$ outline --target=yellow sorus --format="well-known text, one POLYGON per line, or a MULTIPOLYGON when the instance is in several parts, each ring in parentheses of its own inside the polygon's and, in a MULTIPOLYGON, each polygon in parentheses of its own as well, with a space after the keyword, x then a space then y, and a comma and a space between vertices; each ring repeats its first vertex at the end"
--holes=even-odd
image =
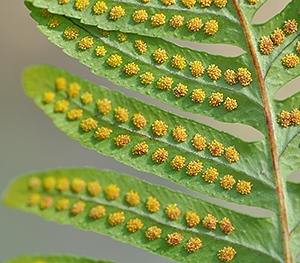
POLYGON ((285 66, 290 68, 295 67, 299 64, 299 58, 296 54, 292 53, 291 54, 287 54, 286 56, 282 58, 282 64, 285 66))
POLYGON ((146 72, 141 75, 140 76, 140 80, 142 84, 146 85, 148 84, 152 84, 153 80, 154 82, 154 77, 152 73, 148 72, 146 72))
POLYGON ((110 19, 115 20, 119 19, 125 15, 125 9, 120 6, 115 6, 111 9, 110 14, 110 19))
POLYGON ((171 60, 172 67, 176 68, 177 69, 181 70, 186 67, 186 59, 184 57, 177 54, 175 56, 174 54, 172 61, 171 60))
POLYGON ((149 147, 145 142, 144 140, 144 142, 137 144, 133 147, 132 152, 135 155, 142 155, 148 153, 148 149, 149 147))
POLYGON ((68 89, 66 91, 67 95, 71 98, 72 98, 76 97, 79 93, 81 89, 81 87, 78 83, 74 82, 72 83, 70 83, 68 89))
POLYGON ((48 18, 52 16, 52 15, 47 9, 43 8, 41 10, 40 8, 40 13, 44 18, 48 18))
POLYGON ((110 31, 104 30, 105 29, 101 29, 100 28, 99 33, 105 37, 110 35, 110 31))
POLYGON ((221 8, 225 7, 228 1, 229 0, 214 0, 214 4, 218 7, 221 8))
POLYGON ((236 186, 236 190, 241 194, 250 194, 252 189, 252 183, 244 180, 239 180, 236 186))
POLYGON ((81 11, 90 4, 89 1, 90 0, 75 0, 75 4, 74 6, 77 10, 81 11))
POLYGON ((228 218, 224 217, 220 222, 219 220, 219 224, 221 231, 228 235, 235 229, 232 224, 228 218))
POLYGON ((50 191, 54 189, 56 184, 56 178, 53 176, 47 176, 47 177, 43 179, 43 187, 46 191, 50 191))
POLYGON ((238 78, 238 79, 243 86, 248 86, 252 81, 252 75, 250 71, 246 68, 238 68, 238 74, 237 72, 238 78))
POLYGON ((95 49, 95 55, 101 57, 105 56, 107 51, 106 50, 104 46, 97 46, 95 49))
POLYGON ((161 25, 165 24, 166 20, 166 16, 162 13, 158 14, 156 14, 151 17, 151 24, 153 27, 157 27, 161 25))
POLYGON ((285 21, 284 26, 284 32, 287 34, 291 34, 296 32, 297 30, 298 24, 295 19, 291 19, 287 21, 285 21))
POLYGON ((191 237, 185 245, 184 248, 190 253, 195 252, 201 248, 202 246, 202 240, 200 238, 196 237, 195 238, 191 237))
POLYGON ((156 88, 159 89, 163 90, 167 90, 171 89, 173 82, 174 82, 172 78, 171 77, 163 76, 162 77, 161 76, 157 82, 156 88))
MULTIPOLYGON (((227 262, 231 261, 234 257, 236 253, 235 249, 229 246, 227 248, 225 247, 221 250, 219 250, 219 254, 217 254, 217 255, 221 261, 226 262, 227 262)), ((259 0, 247 0, 250 1, 254 1, 259 2, 259 0)))
POLYGON ((290 125, 291 125, 291 116, 290 112, 283 110, 282 111, 279 115, 278 113, 278 123, 282 125, 282 126, 286 128, 287 127, 290 125))
POLYGON ((54 17, 50 19, 48 23, 49 28, 55 28, 61 25, 62 21, 58 18, 56 17, 54 17))
POLYGON ((82 118, 83 114, 83 110, 81 109, 74 109, 70 110, 67 114, 67 118, 72 121, 74 120, 78 120, 78 119, 82 118))
POLYGON ((139 193, 132 190, 130 190, 127 194, 126 192, 125 198, 127 203, 131 206, 135 206, 139 204, 140 202, 140 196, 137 194, 139 193))
POLYGON ((209 168, 204 172, 202 176, 206 182, 212 183, 212 182, 216 180, 219 174, 216 168, 213 168, 211 167, 209 168))
POLYGON ((234 146, 229 146, 231 147, 225 148, 225 156, 228 162, 230 163, 239 161, 239 154, 236 150, 234 146))
POLYGON ((114 115, 116 120, 120 122, 123 122, 124 123, 128 121, 129 117, 129 111, 125 108, 123 108, 119 106, 118 107, 114 109, 115 115, 114 115))
POLYGON ((202 19, 201 19, 197 17, 190 19, 187 23, 186 25, 189 31, 192 32, 196 32, 200 30, 203 26, 203 24, 202 19))
POLYGON ((140 129, 142 129, 147 123, 147 121, 145 117, 140 113, 137 113, 133 115, 132 120, 133 125, 140 129))
POLYGON ((160 204, 158 200, 157 199, 157 198, 151 196, 147 198, 146 207, 148 211, 152 213, 156 213, 160 208, 160 204))
POLYGON ((106 215, 106 210, 104 206, 102 205, 98 205, 98 206, 91 208, 89 212, 89 217, 94 219, 98 219, 101 218, 106 215))
POLYGON ((261 53, 267 55, 271 54, 271 53, 274 49, 275 48, 273 44, 273 42, 270 37, 271 36, 263 36, 260 41, 260 49, 261 53))
POLYGON ((126 227, 128 231, 133 233, 139 230, 143 227, 143 223, 142 222, 139 218, 134 218, 136 219, 131 219, 127 222, 126 227))
POLYGON ((108 98, 103 98, 102 100, 98 100, 96 103, 96 104, 98 108, 99 113, 102 113, 104 115, 108 114, 111 110, 112 108, 111 103, 112 102, 107 99, 108 98))
POLYGON ((181 210, 179 208, 177 204, 169 204, 165 209, 165 213, 169 219, 174 220, 178 220, 180 213, 181 215, 181 210))
POLYGON ((69 0, 58 0, 58 3, 62 5, 62 4, 66 4, 69 3, 69 0))
POLYGON ((98 123, 97 121, 90 117, 86 119, 81 121, 80 126, 83 131, 87 132, 93 130, 97 127, 98 123))
POLYGON ((73 204, 70 209, 70 213, 73 215, 77 215, 81 213, 85 210, 86 204, 86 203, 80 200, 74 203, 73 204))
POLYGON ((106 127, 101 126, 103 127, 96 128, 98 129, 95 131, 94 138, 99 140, 103 140, 109 137, 110 135, 113 131, 110 129, 106 127))
POLYGON ((205 7, 210 7, 213 1, 214 0, 197 0, 198 3, 202 5, 200 6, 204 8, 205 7))
POLYGON ((300 55, 300 41, 297 42, 296 50, 300 55))
POLYGON ((219 68, 219 67, 214 64, 211 64, 207 69, 207 73, 209 77, 213 80, 217 80, 218 79, 222 76, 222 72, 219 68))
POLYGON ((36 189, 40 187, 42 182, 41 179, 35 176, 34 176, 30 177, 30 178, 28 182, 28 185, 29 189, 33 189, 32 190, 36 189))
POLYGON ((135 23, 140 23, 144 22, 148 19, 148 15, 146 11, 147 10, 142 9, 141 10, 137 10, 133 13, 132 17, 135 23))
POLYGON ((98 195, 102 190, 102 188, 99 182, 97 181, 90 181, 89 183, 88 181, 87 188, 87 189, 90 195, 94 197, 97 196, 98 196, 98 195))
POLYGON ((153 227, 149 227, 145 232, 145 235, 148 240, 155 240, 156 238, 160 238, 162 231, 162 229, 156 226, 151 226, 153 227))
POLYGON ((203 167, 202 161, 201 163, 199 160, 194 160, 196 161, 191 161, 188 165, 186 169, 186 173, 191 176, 195 176, 202 171, 203 167))
POLYGON ((110 200, 114 200, 118 198, 120 194, 120 188, 118 187, 114 184, 112 184, 108 185, 104 190, 104 194, 105 193, 107 199, 110 200))
POLYGON ((168 127, 164 121, 160 120, 156 120, 152 125, 152 131, 154 134, 158 136, 162 136, 166 135, 168 127))
POLYGON ((58 179, 56 183, 56 189, 61 192, 62 192, 66 191, 70 189, 70 182, 68 178, 66 177, 62 177, 58 179))
POLYGON ((220 106, 222 104, 223 100, 223 94, 218 92, 214 93, 213 92, 209 98, 209 105, 215 107, 220 106))
POLYGON ((78 48, 82 50, 86 50, 92 47, 94 43, 93 38, 94 37, 89 37, 87 36, 83 38, 79 41, 78 46, 78 48))
POLYGON ((190 70, 193 76, 197 78, 203 74, 205 70, 205 68, 203 67, 201 62, 199 61, 195 61, 190 63, 189 62, 190 70))
POLYGON ((108 58, 106 62, 107 62, 108 65, 114 68, 120 66, 122 63, 122 57, 116 54, 115 54, 113 55, 112 55, 108 58))
POLYGON ((62 100, 58 100, 55 104, 54 107, 54 111, 56 112, 60 112, 64 113, 68 110, 69 104, 69 102, 67 100, 63 99, 62 100))
POLYGON ((170 26, 176 29, 177 29, 183 25, 184 17, 180 15, 175 15, 170 19, 169 24, 170 26))
POLYGON ((228 69, 224 72, 224 77, 225 81, 231 85, 233 85, 238 83, 238 77, 237 73, 234 70, 228 69))
POLYGON ((166 161, 168 157, 168 152, 163 148, 159 148, 153 153, 152 158, 153 162, 160 163, 162 163, 166 161))
POLYGON ((80 97, 83 104, 86 105, 90 104, 93 100, 93 96, 92 94, 88 92, 84 92, 80 97))
POLYGON ((164 50, 160 48, 156 50, 155 50, 153 54, 154 60, 159 63, 163 63, 167 61, 166 60, 168 59, 167 53, 166 55, 166 50, 164 50))
POLYGON ((196 103, 202 103, 204 101, 205 97, 205 92, 201 89, 197 89, 193 90, 191 97, 192 101, 196 103))
POLYGON ((86 186, 86 185, 85 181, 81 178, 80 177, 76 177, 72 180, 71 185, 71 189, 77 194, 78 194, 84 190, 86 186))
POLYGON ((236 100, 234 99, 230 99, 232 98, 227 97, 224 103, 224 108, 229 111, 231 111, 237 108, 238 106, 238 104, 236 100))
POLYGON ((192 141, 192 144, 195 148, 196 149, 200 151, 205 149, 207 145, 206 144, 206 137, 202 137, 198 132, 194 137, 192 141))
POLYGON ((146 52, 147 50, 147 46, 146 42, 142 41, 144 40, 138 39, 136 40, 135 41, 135 46, 138 51, 142 54, 146 52))
POLYGON ((204 33, 208 35, 213 35, 218 31, 219 25, 218 27, 218 22, 215 20, 211 20, 207 22, 206 21, 204 28, 204 33))
POLYGON ((284 42, 285 38, 285 34, 283 30, 278 28, 276 28, 273 33, 272 35, 271 33, 271 38, 274 44, 278 45, 278 46, 284 42))
POLYGON ((220 178, 220 183, 222 188, 227 190, 231 190, 233 187, 233 186, 236 182, 236 181, 233 176, 228 174, 229 175, 226 175, 222 178, 220 178))
POLYGON ((44 196, 46 197, 43 197, 40 203, 40 209, 42 209, 43 210, 51 207, 53 203, 54 202, 53 197, 49 196, 44 196))
POLYGON ((121 134, 123 135, 118 135, 118 136, 114 138, 115 144, 118 147, 123 147, 127 145, 131 140, 129 135, 125 135, 121 134))
POLYGON ((193 7, 196 3, 196 0, 181 0, 181 3, 187 7, 189 9, 193 7))
POLYGON ((47 91, 49 92, 44 92, 42 100, 43 103, 48 104, 53 102, 56 96, 56 93, 51 91, 47 91))
POLYGON ((140 70, 139 66, 137 65, 133 62, 132 62, 130 63, 129 63, 125 65, 124 66, 123 71, 126 75, 127 76, 132 76, 138 73, 140 70))
POLYGON ((103 1, 97 1, 93 7, 93 10, 95 15, 99 15, 104 13, 107 12, 108 8, 105 2, 103 1))
POLYGON ((64 31, 64 35, 63 33, 64 38, 68 39, 66 40, 71 40, 76 39, 79 35, 79 29, 70 27, 67 27, 64 31))
POLYGON ((208 229, 212 230, 216 229, 216 224, 217 226, 218 220, 213 215, 209 214, 207 214, 202 221, 203 226, 208 229))
POLYGON ((36 193, 32 193, 28 198, 26 203, 28 207, 29 206, 32 206, 37 205, 40 201, 41 198, 40 194, 36 193))
POLYGON ((166 241, 169 246, 175 246, 179 244, 184 238, 180 233, 176 232, 175 232, 171 234, 168 234, 166 240, 166 241))
POLYGON ((187 132, 186 134, 186 129, 182 126, 180 125, 173 129, 172 137, 173 135, 174 140, 178 142, 182 142, 186 141, 186 139, 188 136, 187 132))
POLYGON ((298 126, 300 123, 300 111, 296 108, 292 110, 290 114, 291 118, 291 124, 295 125, 293 126, 298 126))
POLYGON ((211 142, 208 147, 209 150, 213 156, 222 156, 223 152, 224 154, 224 149, 223 145, 216 140, 215 140, 211 141, 211 142))
POLYGON ((168 6, 172 5, 176 3, 175 0, 160 0, 164 5, 168 6))
POLYGON ((57 201, 59 202, 57 202, 55 207, 57 211, 59 211, 66 210, 68 207, 70 203, 70 200, 67 198, 63 198, 61 199, 57 201))
POLYGON ((177 98, 185 96, 187 94, 188 90, 187 86, 186 86, 181 83, 180 83, 176 85, 177 86, 173 88, 173 93, 177 98))
POLYGON ((172 159, 171 164, 172 168, 175 170, 181 170, 186 164, 186 158, 182 156, 178 155, 177 155, 172 159))
POLYGON ((63 77, 58 77, 57 79, 56 77, 55 83, 56 89, 61 91, 62 90, 66 89, 67 85, 67 82, 65 78, 63 77))
POLYGON ((124 222, 125 220, 124 212, 116 212, 114 213, 109 215, 108 220, 109 224, 113 226, 119 225, 120 224, 124 222))
POLYGON ((260 0, 248 0, 248 1, 251 5, 259 3, 260 0))
POLYGON ((128 38, 126 33, 119 32, 118 34, 117 32, 117 37, 120 42, 123 42, 127 40, 127 38, 128 38))
POLYGON ((198 213, 191 211, 187 211, 189 212, 186 212, 185 216, 186 222, 189 227, 193 227, 197 226, 200 222, 200 217, 196 214, 198 213))

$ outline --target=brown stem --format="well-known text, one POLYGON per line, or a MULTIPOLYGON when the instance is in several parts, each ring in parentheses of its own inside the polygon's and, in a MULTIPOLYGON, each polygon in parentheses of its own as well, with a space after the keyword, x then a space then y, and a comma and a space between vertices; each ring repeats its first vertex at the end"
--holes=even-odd
POLYGON ((279 157, 276 144, 275 135, 269 100, 265 83, 258 59, 251 36, 250 32, 249 25, 242 11, 238 0, 233 0, 234 5, 240 20, 247 42, 248 47, 251 55, 258 79, 261 91, 263 102, 268 131, 268 135, 269 139, 272 158, 278 199, 279 211, 279 216, 281 225, 282 233, 282 239, 284 248, 285 262, 288 263, 293 263, 292 251, 291 250, 290 235, 289 233, 285 199, 283 183, 280 167, 279 157))

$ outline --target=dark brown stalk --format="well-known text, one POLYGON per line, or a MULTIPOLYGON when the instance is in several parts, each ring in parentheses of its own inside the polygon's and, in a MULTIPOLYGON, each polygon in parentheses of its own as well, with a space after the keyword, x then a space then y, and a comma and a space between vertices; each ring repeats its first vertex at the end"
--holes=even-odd
POLYGON ((251 36, 250 32, 249 25, 242 11, 238 0, 233 0, 234 5, 240 20, 247 42, 248 47, 252 58, 258 79, 261 91, 263 102, 268 131, 268 134, 273 163, 274 174, 276 183, 279 211, 279 216, 281 225, 283 246, 284 246, 285 262, 288 263, 293 263, 292 251, 291 250, 290 235, 289 233, 285 199, 283 183, 280 167, 279 157, 276 144, 273 122, 271 112, 270 105, 267 94, 265 83, 258 59, 251 36))

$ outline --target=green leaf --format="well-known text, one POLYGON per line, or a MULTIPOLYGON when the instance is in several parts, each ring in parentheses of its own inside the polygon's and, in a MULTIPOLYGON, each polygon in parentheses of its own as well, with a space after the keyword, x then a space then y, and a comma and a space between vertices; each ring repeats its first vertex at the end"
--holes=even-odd
POLYGON ((255 142, 246 142, 227 133, 218 131, 208 126, 189 119, 183 118, 154 106, 139 101, 133 98, 129 98, 117 91, 111 91, 103 87, 97 86, 76 76, 50 66, 41 65, 28 68, 24 73, 23 82, 27 95, 34 98, 36 104, 53 120, 55 125, 73 139, 78 140, 86 147, 93 149, 105 155, 112 156, 117 160, 141 171, 150 172, 196 191, 231 202, 265 208, 277 212, 276 193, 273 177, 272 170, 267 161, 268 157, 268 147, 265 139, 255 142), (243 195, 234 190, 224 190, 217 179, 214 183, 205 182, 200 173, 196 176, 190 176, 186 174, 186 167, 178 171, 173 169, 170 162, 177 154, 186 157, 186 164, 197 159, 201 161, 204 167, 202 173, 208 168, 213 167, 219 171, 219 178, 229 174, 233 175, 236 181, 241 180, 250 181, 254 186, 250 195, 243 195), (240 154, 240 161, 231 163, 224 157, 214 157, 207 148, 202 151, 196 150, 191 142, 197 132, 206 137, 207 144, 215 139, 226 147, 234 146, 240 154), (124 123, 116 121, 113 110, 108 114, 104 116, 98 112, 96 101, 105 97, 111 101, 112 110, 120 106, 129 110, 129 120, 124 123), (98 140, 94 138, 95 129, 85 132, 80 128, 80 122, 90 116, 98 121, 98 127, 103 126, 112 129, 113 132, 108 139, 98 140), (61 99, 67 99, 70 104, 69 109, 79 108, 83 110, 82 119, 71 121, 67 117, 67 112, 63 113, 54 111, 54 104, 61 99), (65 91, 56 91, 55 82, 58 77, 64 77, 68 83, 77 82, 81 87, 80 94, 75 98, 68 98, 65 91), (154 135, 151 126, 156 120, 163 120, 168 126, 168 131, 166 135, 161 137, 154 135), (167 150, 169 154, 167 161, 161 164, 154 163, 151 156, 159 147, 167 150), (175 142, 171 130, 180 125, 184 127, 188 136, 185 142, 175 142), (147 125, 141 130, 134 126, 131 120, 132 116, 137 113, 141 113, 147 119, 147 125), (133 155, 132 150, 135 145, 144 141, 149 145, 149 152, 143 155, 133 155), (130 135, 131 141, 124 147, 116 147, 113 138, 121 134, 130 135), (47 104, 43 102, 43 93, 49 91, 56 92, 56 99, 51 103, 47 104), (80 95, 86 92, 93 94, 94 101, 88 105, 83 105, 80 95), (262 198, 266 201, 261 202, 262 198))
POLYGON ((253 262, 258 258, 264 262, 282 262, 281 240, 278 236, 279 226, 279 221, 277 216, 258 218, 236 212, 232 210, 226 209, 198 198, 185 194, 173 191, 166 188, 148 183, 124 174, 120 174, 110 171, 102 171, 92 168, 73 168, 31 173, 15 180, 8 190, 4 198, 5 205, 39 215, 49 220, 64 224, 70 224, 85 230, 90 230, 110 236, 115 239, 146 249, 153 253, 181 262, 194 262, 200 258, 205 262, 219 262, 217 255, 219 250, 229 246, 233 247, 237 253, 235 257, 235 262, 253 262), (61 178, 66 177, 72 185, 73 178, 82 178, 86 183, 97 180, 104 190, 109 184, 116 184, 120 189, 120 196, 114 200, 110 201, 102 190, 95 198, 91 196, 86 188, 77 194, 71 190, 59 191, 55 189, 47 190, 37 183, 40 179, 43 185, 49 187, 47 180, 51 176, 56 182, 61 178), (213 232, 203 227, 202 223, 192 228, 187 226, 185 215, 187 211, 195 211, 202 219, 209 213, 216 217, 219 221, 226 216, 235 228, 228 236, 219 229, 219 225, 213 232), (46 196, 53 198, 53 204, 45 209, 41 209, 39 204, 28 206, 29 198, 34 193, 40 194, 41 199, 46 196), (192 253, 187 252, 184 247, 190 237, 199 237, 202 241, 202 248, 192 253), (178 220, 172 220, 167 217, 165 210, 168 204, 176 204, 181 211, 178 220), (149 196, 156 197, 161 206, 158 212, 152 213, 148 211, 145 204, 149 196), (165 239, 167 235, 175 232, 180 233, 184 238, 181 243, 176 246, 169 246, 165 239), (150 227, 155 225, 162 229, 161 236, 154 240, 148 240, 145 236, 145 231, 150 227), (107 212, 102 218, 94 219, 88 216, 90 209, 98 205, 103 205, 107 212), (125 221, 115 226, 110 225, 108 221, 109 215, 116 212, 124 212, 125 221), (130 190, 137 191, 141 202, 135 206, 130 206, 126 201, 126 195, 130 190), (128 220, 139 218, 143 224, 142 228, 133 233, 127 230, 128 220), (70 207, 79 200, 84 201, 87 206, 81 213, 74 215, 70 207), (56 204, 62 197, 71 200, 66 210, 57 211, 56 204), (35 184, 31 184, 34 177, 35 184), (34 185, 34 190, 29 189, 34 185))

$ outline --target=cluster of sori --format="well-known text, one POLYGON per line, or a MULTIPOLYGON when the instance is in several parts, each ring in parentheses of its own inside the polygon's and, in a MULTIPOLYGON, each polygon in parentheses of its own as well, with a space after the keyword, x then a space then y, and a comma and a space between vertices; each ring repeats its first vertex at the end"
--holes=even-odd
MULTIPOLYGON (((35 176, 30 177, 28 181, 28 187, 30 190, 26 203, 28 207, 40 206, 41 211, 52 207, 57 211, 69 210, 70 215, 75 216, 85 212, 89 218, 94 219, 106 218, 110 226, 116 226, 125 222, 126 218, 127 209, 119 207, 116 203, 106 203, 121 197, 121 189, 115 184, 109 184, 103 189, 102 185, 96 180, 87 182, 79 177, 69 178, 65 176, 57 178, 51 175, 48 175, 42 178, 35 176), (107 201, 104 203, 111 208, 116 208, 116 211, 106 215, 107 209, 101 202, 102 198, 107 201), (90 203, 94 201, 97 205, 86 211, 87 202, 90 203), (70 199, 80 199, 72 204, 70 199), (98 197, 96 202, 93 198, 98 197)), ((207 214, 202 221, 202 227, 212 231, 215 230, 218 224, 221 231, 228 235, 235 229, 229 219, 226 217, 219 221, 211 214, 207 214)), ((177 204, 168 204, 165 208, 164 213, 167 220, 178 220, 182 212, 177 204)), ((132 189, 124 195, 125 203, 130 207, 137 207, 141 202, 141 198, 137 192, 132 189)), ((152 196, 148 196, 144 204, 148 212, 153 214, 159 211, 161 205, 157 198, 152 196)), ((195 228, 201 221, 199 215, 193 211, 187 211, 185 214, 185 221, 188 228, 195 228)), ((144 225, 141 219, 137 217, 131 218, 126 222, 126 230, 133 233, 142 229, 144 225)), ((198 237, 190 237, 184 247, 189 253, 195 252, 202 247, 202 240, 198 237)), ((145 237, 150 241, 161 237, 162 229, 156 225, 145 227, 145 237)), ((174 232, 166 235, 166 243, 170 246, 175 246, 181 243, 185 237, 179 232, 174 232)), ((233 258, 236 252, 232 247, 225 248, 219 251, 218 255, 221 260, 227 262, 233 258)))
POLYGON ((300 111, 296 108, 289 112, 284 110, 283 109, 279 115, 278 113, 278 123, 282 126, 286 128, 291 125, 298 126, 300 123, 300 111))

